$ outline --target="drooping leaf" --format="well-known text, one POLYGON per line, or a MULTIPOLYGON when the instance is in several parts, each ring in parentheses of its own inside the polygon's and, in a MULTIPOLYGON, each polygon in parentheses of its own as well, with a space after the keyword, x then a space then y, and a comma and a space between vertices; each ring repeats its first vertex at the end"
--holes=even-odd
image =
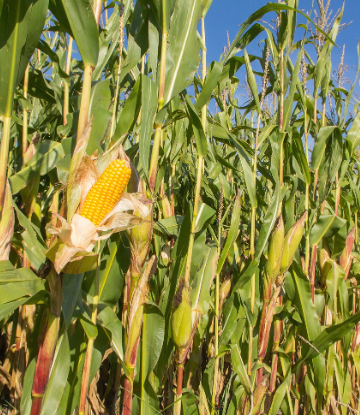
POLYGON ((0 66, 0 115, 10 116, 12 110, 15 87, 23 77, 28 61, 38 42, 45 22, 48 0, 4 0, 1 10, 0 21, 0 61, 2 62, 0 66))
POLYGON ((61 0, 64 9, 73 35, 82 58, 85 65, 90 65, 95 67, 97 62, 99 51, 99 46, 98 31, 97 27, 91 2, 87 0, 61 0))
POLYGON ((175 7, 170 20, 170 29, 167 42, 166 71, 164 104, 168 103, 174 96, 189 86, 192 81, 193 75, 198 66, 200 57, 199 53, 200 49, 196 37, 196 29, 201 16, 202 8, 202 3, 198 0, 184 0, 175 2, 175 7))
POLYGON ((142 121, 140 126, 139 147, 141 160, 144 171, 147 176, 149 171, 150 153, 150 147, 152 135, 153 127, 153 120, 157 106, 157 100, 156 85, 148 76, 141 75, 141 96, 142 108, 141 113, 142 121))
POLYGON ((216 271, 218 275, 221 271, 227 257, 230 249, 233 245, 238 235, 239 230, 241 206, 240 201, 240 194, 238 190, 233 209, 232 218, 229 231, 226 240, 225 244, 221 251, 216 271))
POLYGON ((29 181, 38 175, 44 175, 48 173, 64 155, 64 151, 61 143, 49 140, 44 140, 38 147, 35 153, 31 158, 19 172, 9 178, 11 189, 13 194, 17 193, 28 184, 29 181))
POLYGON ((340 217, 333 215, 324 215, 326 214, 320 216, 315 224, 311 230, 310 235, 310 245, 316 245, 324 238, 330 238, 336 233, 345 225, 346 221, 340 217))

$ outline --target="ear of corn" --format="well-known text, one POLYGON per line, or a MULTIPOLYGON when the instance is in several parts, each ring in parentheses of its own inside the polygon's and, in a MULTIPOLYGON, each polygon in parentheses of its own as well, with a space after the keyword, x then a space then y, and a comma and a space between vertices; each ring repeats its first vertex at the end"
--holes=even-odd
POLYGON ((326 287, 326 279, 328 274, 331 267, 331 263, 327 262, 331 257, 330 252, 330 250, 325 240, 324 239, 322 243, 322 247, 319 251, 318 256, 318 264, 321 276, 321 287, 324 288, 326 287))
POLYGON ((280 273, 284 273, 288 270, 293 260, 295 253, 299 246, 301 241, 305 224, 306 216, 306 211, 299 220, 292 226, 288 232, 285 237, 282 257, 280 273))
POLYGON ((80 215, 88 219, 96 225, 99 225, 107 214, 111 211, 120 197, 126 187, 131 175, 131 170, 127 161, 118 159, 110 163, 90 190, 86 197, 84 204, 80 212, 80 215))
POLYGON ((282 215, 280 215, 277 219, 275 223, 274 229, 271 236, 269 244, 268 259, 266 267, 267 267, 267 272, 269 279, 270 285, 274 282, 280 271, 284 245, 285 231, 282 215))
POLYGON ((192 330, 191 310, 191 306, 190 293, 188 287, 180 285, 178 289, 177 293, 174 299, 174 305, 171 320, 172 332, 173 336, 173 340, 178 350, 179 349, 186 348, 190 342, 192 330))

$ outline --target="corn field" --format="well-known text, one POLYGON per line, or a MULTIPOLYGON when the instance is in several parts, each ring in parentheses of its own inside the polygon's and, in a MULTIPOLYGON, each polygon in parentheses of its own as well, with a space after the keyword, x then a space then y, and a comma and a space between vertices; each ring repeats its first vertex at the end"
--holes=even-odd
POLYGON ((346 28, 342 19, 344 7, 330 17, 328 1, 318 0, 311 12, 302 11, 301 0, 285 0, 264 5, 240 23, 237 35, 219 54, 219 60, 208 63, 205 23, 211 0, 0 0, 0 414, 43 415, 156 415, 360 414, 360 295, 359 210, 360 112, 357 94, 359 66, 352 82, 345 80, 344 52, 339 67, 332 57, 339 31, 346 28), (258 55, 247 53, 256 43, 258 55))

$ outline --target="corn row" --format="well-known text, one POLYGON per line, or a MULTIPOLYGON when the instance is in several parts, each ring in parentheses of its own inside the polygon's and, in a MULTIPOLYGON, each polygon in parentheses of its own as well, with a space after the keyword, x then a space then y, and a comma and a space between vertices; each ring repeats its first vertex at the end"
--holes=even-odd
POLYGON ((131 170, 127 161, 118 159, 110 163, 90 190, 86 197, 84 204, 81 210, 80 215, 88 219, 96 225, 99 225, 107 214, 111 211, 120 197, 127 185, 131 175, 131 170))

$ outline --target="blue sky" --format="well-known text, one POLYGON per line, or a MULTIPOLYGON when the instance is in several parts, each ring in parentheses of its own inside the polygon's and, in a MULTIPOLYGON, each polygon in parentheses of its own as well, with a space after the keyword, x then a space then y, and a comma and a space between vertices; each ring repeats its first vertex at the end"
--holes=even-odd
MULTIPOLYGON (((218 60, 223 50, 223 45, 227 45, 227 31, 229 32, 230 42, 234 39, 242 23, 255 11, 270 2, 266 0, 214 0, 205 19, 206 42, 208 53, 208 64, 213 60, 218 60)), ((358 60, 357 53, 357 43, 360 36, 360 0, 346 0, 342 23, 348 23, 353 20, 353 23, 338 34, 337 41, 338 48, 333 48, 332 57, 332 65, 333 69, 337 69, 340 59, 343 45, 346 44, 345 55, 345 65, 354 66, 347 71, 347 76, 354 82, 358 60)), ((248 54, 260 54, 259 42, 262 38, 260 37, 247 47, 248 54)), ((312 0, 299 0, 299 9, 306 12, 311 10, 312 0)), ((330 7, 334 14, 338 9, 342 7, 342 0, 331 0, 330 7)), ((269 22, 274 18, 274 14, 268 14, 263 19, 269 22)), ((314 48, 310 46, 307 50, 315 58, 314 48)), ((237 75, 242 83, 243 79, 243 75, 240 71, 237 75)), ((298 29, 300 36, 304 33, 303 29, 298 29)), ((354 92, 360 93, 358 86, 354 92)), ((240 56, 244 53, 240 51, 240 56)), ((305 21, 302 17, 301 22, 305 21)), ((316 0, 314 2, 316 7, 316 0)))

